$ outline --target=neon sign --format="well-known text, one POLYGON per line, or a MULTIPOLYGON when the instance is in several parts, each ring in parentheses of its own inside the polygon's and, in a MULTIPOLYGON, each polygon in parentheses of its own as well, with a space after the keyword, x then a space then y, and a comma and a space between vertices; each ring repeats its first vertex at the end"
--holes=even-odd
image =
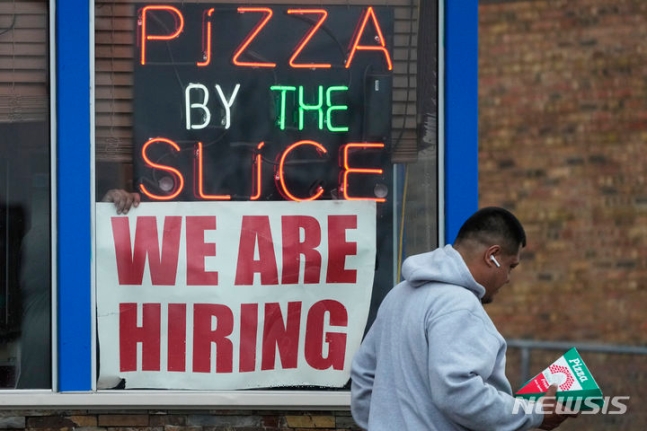
POLYGON ((137 6, 134 102, 134 165, 137 185, 145 199, 162 201, 175 200, 285 200, 300 201, 331 199, 388 201, 393 181, 390 166, 390 125, 365 115, 377 106, 391 117, 393 12, 389 7, 365 6, 290 7, 274 5, 253 7, 224 4, 183 3, 175 5, 142 4, 137 6))
MULTIPOLYGON (((146 6, 141 9, 141 26, 139 30, 140 38, 140 60, 141 66, 147 64, 146 48, 149 41, 167 41, 180 38, 184 25, 184 15, 177 7, 159 5, 155 6, 146 6), (173 29, 167 34, 149 34, 148 20, 154 13, 167 12, 174 20, 173 29)), ((391 57, 373 7, 367 6, 350 47, 350 54, 345 63, 345 68, 350 68, 357 50, 378 51, 383 54, 389 70, 392 70, 392 64, 391 57), (362 45, 362 40, 369 21, 373 24, 376 34, 377 44, 362 45)), ((269 61, 261 62, 244 61, 240 59, 250 45, 260 34, 272 18, 274 13, 272 9, 267 7, 237 7, 238 14, 251 13, 261 14, 262 17, 236 50, 231 60, 233 64, 239 67, 245 67, 260 68, 264 67, 275 68, 277 64, 269 61)), ((329 13, 324 9, 288 9, 285 13, 302 15, 317 14, 321 17, 308 32, 299 44, 293 49, 293 53, 289 60, 290 67, 315 69, 332 67, 331 63, 295 63, 296 59, 327 19, 329 13)), ((212 23, 211 19, 214 15, 215 8, 210 8, 205 11, 207 19, 203 19, 202 27, 206 42, 206 48, 203 52, 205 59, 195 64, 202 67, 209 65, 211 57, 212 43, 212 23)))

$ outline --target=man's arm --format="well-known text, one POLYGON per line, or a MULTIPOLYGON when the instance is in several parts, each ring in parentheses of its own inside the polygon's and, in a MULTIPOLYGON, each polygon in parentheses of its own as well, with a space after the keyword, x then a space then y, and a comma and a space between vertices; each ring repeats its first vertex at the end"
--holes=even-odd
POLYGON ((543 415, 534 409, 515 409, 515 404, 519 402, 512 396, 509 386, 505 387, 505 376, 500 373, 504 372, 497 363, 504 340, 487 327, 491 325, 480 316, 465 309, 447 313, 428 323, 429 345, 428 364, 432 402, 449 420, 471 430, 481 430, 514 431, 534 429, 542 424, 543 415), (493 386, 492 379, 498 382, 498 387, 493 386))
POLYGON ((369 330, 352 362, 351 373, 351 412, 354 420, 361 428, 367 430, 369 417, 371 399, 376 367, 376 354, 374 337, 371 330, 369 330))

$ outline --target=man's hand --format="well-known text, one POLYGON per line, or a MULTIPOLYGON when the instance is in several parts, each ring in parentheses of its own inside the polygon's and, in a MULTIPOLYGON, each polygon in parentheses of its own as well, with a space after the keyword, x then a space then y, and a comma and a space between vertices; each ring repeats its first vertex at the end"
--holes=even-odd
POLYGON ((102 199, 102 202, 113 202, 115 205, 118 214, 127 214, 131 207, 138 207, 141 199, 139 193, 130 193, 125 190, 121 189, 112 189, 107 192, 102 199))
POLYGON ((578 416, 578 414, 567 409, 557 401, 556 394, 558 387, 556 384, 552 384, 544 395, 539 401, 542 405, 542 411, 544 411, 544 420, 539 428, 543 430, 552 430, 560 426, 562 422, 569 418, 578 416))

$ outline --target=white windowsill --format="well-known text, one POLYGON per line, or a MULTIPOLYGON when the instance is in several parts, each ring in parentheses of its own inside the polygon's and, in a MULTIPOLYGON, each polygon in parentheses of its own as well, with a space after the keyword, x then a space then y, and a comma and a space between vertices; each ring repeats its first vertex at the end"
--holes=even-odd
POLYGON ((108 391, 69 393, 54 393, 50 391, 30 390, 12 391, 0 391, 0 410, 33 408, 44 409, 202 409, 217 410, 221 409, 330 410, 350 410, 350 392, 302 391, 256 391, 252 392, 238 391, 207 392, 193 391, 108 391))

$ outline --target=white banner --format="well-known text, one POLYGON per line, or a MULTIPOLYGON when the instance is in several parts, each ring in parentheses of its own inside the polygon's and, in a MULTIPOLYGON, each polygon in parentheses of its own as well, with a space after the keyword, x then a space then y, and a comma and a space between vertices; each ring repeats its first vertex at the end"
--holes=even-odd
POLYGON ((99 389, 113 387, 123 379, 127 388, 223 390, 308 385, 340 388, 348 382, 352 358, 361 341, 368 317, 376 260, 376 210, 374 201, 339 201, 302 202, 148 202, 130 210, 127 216, 117 215, 113 203, 98 203, 96 207, 96 272, 99 363, 99 389))

